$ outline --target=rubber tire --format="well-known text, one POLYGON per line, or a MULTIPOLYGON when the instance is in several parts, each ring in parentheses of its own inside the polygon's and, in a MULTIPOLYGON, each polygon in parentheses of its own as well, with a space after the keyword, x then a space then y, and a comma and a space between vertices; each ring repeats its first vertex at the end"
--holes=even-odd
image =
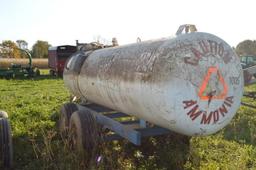
POLYGON ((8 120, 3 118, 1 119, 0 120, 0 141, 1 157, 1 161, 3 168, 3 169, 8 170, 12 168, 13 156, 13 150, 11 134, 11 128, 8 120))
POLYGON ((50 70, 49 72, 50 76, 55 76, 55 71, 54 70, 50 70))
POLYGON ((77 105, 73 103, 67 103, 63 105, 60 110, 59 126, 59 130, 62 135, 66 135, 69 127, 70 118, 73 113, 78 110, 77 105))
POLYGON ((9 75, 4 76, 6 80, 10 80, 12 77, 12 75, 7 74, 9 75))
POLYGON ((55 75, 58 77, 63 77, 63 72, 59 72, 55 75))
POLYGON ((71 141, 72 148, 76 150, 81 157, 87 162, 90 162, 90 160, 96 159, 97 154, 98 155, 100 148, 102 140, 101 135, 101 127, 96 121, 94 117, 89 111, 84 110, 80 110, 73 113, 70 120, 70 125, 69 130, 70 128, 69 134, 69 138, 71 141))

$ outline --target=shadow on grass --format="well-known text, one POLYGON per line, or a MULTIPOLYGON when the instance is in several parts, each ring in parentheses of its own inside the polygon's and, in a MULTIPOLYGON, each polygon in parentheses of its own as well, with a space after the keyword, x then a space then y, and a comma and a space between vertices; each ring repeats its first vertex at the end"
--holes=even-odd
POLYGON ((59 80, 63 79, 63 77, 59 77, 50 75, 42 75, 35 77, 29 79, 38 80, 42 80, 46 79, 51 80, 49 79, 55 80, 59 80))
POLYGON ((238 111, 238 112, 229 125, 223 130, 223 134, 225 139, 235 141, 239 143, 248 144, 256 146, 256 110, 243 107, 238 111))
MULTIPOLYGON (((144 170, 144 169, 151 170, 182 170, 189 156, 190 142, 190 137, 188 137, 176 134, 166 135, 157 137, 143 138, 141 146, 136 146, 125 140, 104 143, 101 154, 102 160, 99 162, 95 161, 91 168, 97 170, 128 169, 135 170, 139 169, 144 170)), ((74 151, 67 149, 67 143, 54 131, 50 131, 35 138, 30 138, 27 136, 20 136, 13 139, 15 147, 14 157, 16 162, 15 167, 18 169, 24 169, 28 170, 37 169, 61 170, 76 169, 80 170, 84 169, 83 160, 74 151)))
MULTIPOLYGON (((24 134, 25 135, 17 136, 13 136, 12 140, 13 142, 13 163, 14 169, 25 169, 25 167, 31 167, 30 163, 31 165, 32 163, 34 168, 35 168, 41 165, 40 164, 38 161, 38 159, 37 155, 36 155, 32 145, 32 141, 30 137, 24 134)), ((30 169, 32 170, 32 168, 30 169)))
POLYGON ((103 151, 110 154, 103 154, 105 157, 103 164, 103 169, 138 169, 157 170, 164 169, 168 170, 171 169, 180 170, 184 169, 184 166, 189 156, 190 144, 190 137, 185 136, 172 133, 174 134, 159 136, 157 137, 143 138, 141 146, 136 146, 127 141, 120 141, 117 143, 107 147, 105 147, 111 150, 109 152, 103 151))

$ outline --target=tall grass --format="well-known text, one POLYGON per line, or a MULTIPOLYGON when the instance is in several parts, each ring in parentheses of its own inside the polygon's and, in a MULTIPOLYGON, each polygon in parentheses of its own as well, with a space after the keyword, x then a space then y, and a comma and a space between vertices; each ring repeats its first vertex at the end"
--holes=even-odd
MULTIPOLYGON (((104 149, 101 153, 102 158, 100 162, 95 162, 90 169, 115 170, 161 170, 176 169, 195 170, 200 169, 204 170, 213 169, 256 169, 256 111, 242 106, 233 120, 228 126, 218 133, 207 137, 193 137, 189 140, 185 139, 181 140, 172 136, 165 136, 154 138, 147 138, 143 140, 142 146, 138 147, 126 141, 104 143, 103 147, 104 149)), ((56 126, 56 122, 58 119, 60 106, 68 101, 69 94, 64 85, 62 80, 55 77, 48 77, 47 79, 43 77, 29 80, 9 80, 0 79, 0 109, 8 112, 13 132, 14 156, 15 169, 20 170, 74 170, 85 169, 83 161, 76 153, 69 148, 68 142, 59 135, 56 126)), ((256 86, 250 86, 247 90, 256 90, 256 86)), ((256 102, 243 99, 246 102, 256 104, 256 102)))

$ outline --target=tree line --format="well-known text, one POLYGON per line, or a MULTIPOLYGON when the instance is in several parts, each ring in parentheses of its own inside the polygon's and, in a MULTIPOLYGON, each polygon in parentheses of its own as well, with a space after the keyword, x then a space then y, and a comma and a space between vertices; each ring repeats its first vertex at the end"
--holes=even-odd
MULTIPOLYGON (((14 42, 10 40, 5 40, 0 43, 0 57, 7 58, 27 58, 26 54, 19 49, 27 49, 28 47, 28 43, 24 40, 18 40, 15 42, 14 42)), ((241 42, 236 46, 235 50, 239 57, 240 56, 251 55, 256 56, 256 40, 245 40, 241 42)), ((46 41, 39 40, 32 46, 32 50, 30 51, 33 58, 47 58, 48 56, 48 49, 51 45, 46 41)))
POLYGON ((256 56, 256 40, 245 40, 241 42, 237 45, 237 46, 235 50, 238 55, 241 56, 245 56, 247 55, 252 56, 256 56))
MULTIPOLYGON (((16 42, 9 40, 3 40, 1 44, 0 42, 0 57, 5 58, 27 58, 27 57, 26 53, 22 50, 19 49, 22 49, 28 50, 28 43, 24 40, 17 40, 16 42)), ((39 40, 32 46, 32 50, 29 50, 33 58, 47 58, 48 56, 48 49, 51 45, 46 41, 39 40)))

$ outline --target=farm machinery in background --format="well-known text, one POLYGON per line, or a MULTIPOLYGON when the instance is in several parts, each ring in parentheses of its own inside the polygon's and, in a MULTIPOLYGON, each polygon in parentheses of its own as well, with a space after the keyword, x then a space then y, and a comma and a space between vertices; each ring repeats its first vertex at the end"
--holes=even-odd
POLYGON ((96 42, 90 43, 79 43, 78 39, 77 41, 76 39, 76 46, 68 45, 63 45, 59 46, 49 47, 48 52, 48 66, 50 69, 49 74, 53 76, 57 76, 62 77, 63 75, 64 67, 66 62, 71 55, 78 51, 89 49, 92 50, 109 47, 118 46, 118 43, 116 38, 113 38, 112 41, 112 45, 104 45, 100 43, 96 42))
POLYGON ((253 66, 256 65, 256 56, 252 55, 243 55, 245 56, 240 56, 241 64, 242 64, 242 68, 245 69, 253 66))
MULTIPOLYGON (((244 81, 244 85, 246 86, 254 84, 256 84, 256 65, 250 67, 248 67, 244 69, 243 68, 244 81)), ((254 91, 250 91, 252 92, 245 91, 244 94, 245 97, 255 100, 256 98, 256 92, 254 91)), ((242 105, 255 109, 256 109, 256 106, 250 103, 241 102, 242 105)))
POLYGON ((20 64, 11 64, 11 67, 7 68, 8 69, 2 68, 0 68, 0 77, 3 77, 7 79, 13 78, 17 78, 32 77, 38 76, 40 75, 40 71, 39 69, 32 66, 32 57, 29 51, 25 49, 18 49, 25 53, 27 53, 26 54, 28 58, 28 65, 24 66, 23 66, 20 64))
POLYGON ((60 78, 63 74, 63 70, 64 70, 65 63, 70 56, 77 51, 77 47, 75 46, 67 45, 63 45, 61 46, 49 47, 48 52, 48 67, 50 68, 49 73, 50 75, 55 76, 60 76, 60 78))

